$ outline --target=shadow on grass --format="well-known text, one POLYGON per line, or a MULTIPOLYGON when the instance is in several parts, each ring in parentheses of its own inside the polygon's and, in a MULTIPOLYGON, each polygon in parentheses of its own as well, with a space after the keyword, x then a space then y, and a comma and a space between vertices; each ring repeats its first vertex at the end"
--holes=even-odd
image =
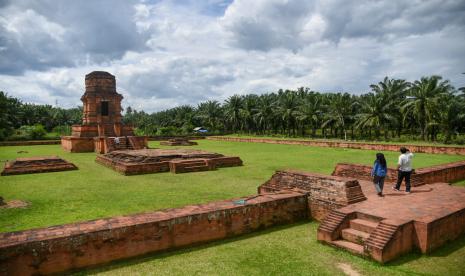
POLYGON ((107 263, 102 265, 95 266, 80 270, 72 271, 73 275, 92 275, 124 267, 135 265, 153 260, 167 258, 173 256, 180 255, 204 249, 247 239, 266 234, 291 228, 310 223, 314 220, 309 220, 305 221, 299 222, 291 224, 276 226, 268 229, 260 230, 250 233, 238 236, 210 242, 190 245, 185 247, 175 248, 128 258, 107 263))
POLYGON ((417 249, 410 253, 402 256, 395 260, 385 265, 388 266, 399 266, 409 262, 417 260, 423 256, 436 257, 446 257, 458 250, 465 248, 465 235, 461 235, 458 239, 448 242, 442 246, 436 249, 432 252, 428 254, 423 254, 417 249))

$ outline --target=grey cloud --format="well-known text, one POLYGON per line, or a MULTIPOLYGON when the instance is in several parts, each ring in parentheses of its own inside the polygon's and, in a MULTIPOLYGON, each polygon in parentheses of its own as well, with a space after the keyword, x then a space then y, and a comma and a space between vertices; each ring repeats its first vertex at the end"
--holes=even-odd
POLYGON ((136 1, 70 1, 17 1, 4 5, 0 11, 0 40, 0 74, 20 74, 27 70, 43 70, 53 67, 67 67, 91 63, 97 64, 121 58, 128 51, 143 51, 147 49, 145 43, 148 38, 148 34, 138 32, 133 18, 134 14, 133 5, 136 1), (61 32, 54 33, 57 29, 61 32), (57 28, 51 30, 46 28, 57 28))
POLYGON ((162 67, 155 67, 143 72, 131 74, 122 84, 127 90, 131 97, 137 97, 147 99, 153 98, 162 99, 175 98, 192 103, 194 103, 211 98, 217 97, 220 95, 216 88, 236 79, 225 69, 226 65, 213 61, 206 61, 195 59, 180 58, 168 61, 166 65, 162 67))
POLYGON ((463 27, 465 24, 465 2, 458 0, 453 0, 441 1, 437 0, 421 1, 363 1, 352 1, 321 1, 317 8, 317 12, 321 13, 328 23, 324 37, 337 41, 345 37, 384 37, 392 35, 397 36, 402 36, 416 34, 422 34, 441 30, 450 25, 463 27))
POLYGON ((369 0, 349 0, 287 1, 263 1, 257 0, 255 5, 251 5, 244 1, 238 1, 230 6, 222 19, 223 26, 231 35, 233 45, 248 50, 268 51, 277 48, 285 48, 295 52, 309 44, 322 39, 326 39, 337 42, 344 38, 373 37, 379 39, 389 39, 416 34, 423 34, 438 31, 450 26, 465 27, 465 0, 438 0, 416 1, 390 0, 373 1, 369 0), (310 29, 321 34, 308 37, 304 34, 311 32, 305 25, 310 24, 310 29), (310 20, 316 16, 322 19, 322 24, 318 25, 310 20))
POLYGON ((249 50, 254 50, 267 51, 273 48, 288 48, 293 50, 297 50, 303 46, 300 40, 296 40, 302 30, 304 24, 304 20, 308 18, 313 5, 311 1, 300 0, 294 1, 257 1, 251 8, 246 1, 238 1, 232 4, 237 6, 237 8, 228 8, 222 22, 225 29, 233 35, 233 44, 241 48, 249 50), (254 8, 253 13, 247 12, 254 8))

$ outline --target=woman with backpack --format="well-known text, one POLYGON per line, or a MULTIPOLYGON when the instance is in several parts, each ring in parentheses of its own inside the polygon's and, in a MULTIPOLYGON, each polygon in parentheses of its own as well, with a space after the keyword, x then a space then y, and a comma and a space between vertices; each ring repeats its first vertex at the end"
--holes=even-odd
POLYGON ((382 192, 383 192, 384 182, 386 176, 387 170, 387 163, 385 158, 383 154, 381 153, 377 153, 376 155, 376 159, 374 163, 371 175, 373 178, 373 182, 375 186, 378 196, 382 197, 384 196, 382 192))

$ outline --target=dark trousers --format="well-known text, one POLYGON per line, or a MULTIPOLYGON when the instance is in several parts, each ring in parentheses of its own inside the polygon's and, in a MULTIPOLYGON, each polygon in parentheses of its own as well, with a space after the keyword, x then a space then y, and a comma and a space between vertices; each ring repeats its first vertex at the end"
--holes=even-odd
POLYGON ((382 193, 383 190, 385 177, 383 176, 374 176, 373 180, 377 193, 382 193))
POLYGON ((406 188, 406 192, 410 192, 411 186, 410 182, 411 174, 413 172, 409 171, 400 171, 399 169, 398 174, 397 183, 395 187, 398 191, 399 190, 402 182, 405 177, 406 188))

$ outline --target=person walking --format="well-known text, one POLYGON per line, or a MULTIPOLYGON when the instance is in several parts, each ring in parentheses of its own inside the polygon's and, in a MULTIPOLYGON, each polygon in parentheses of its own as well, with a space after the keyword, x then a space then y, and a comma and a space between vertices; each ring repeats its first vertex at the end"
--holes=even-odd
POLYGON ((378 196, 382 197, 384 196, 382 192, 383 192, 384 182, 386 176, 387 170, 387 163, 383 153, 377 153, 376 156, 372 170, 371 175, 373 178, 373 182, 378 196))
POLYGON ((398 167, 398 173, 397 184, 392 188, 396 191, 400 191, 400 187, 403 180, 404 179, 405 179, 406 189, 406 193, 409 194, 411 190, 410 180, 413 168, 412 165, 413 152, 412 154, 407 148, 403 147, 400 148, 401 155, 399 156, 397 169, 398 167))

